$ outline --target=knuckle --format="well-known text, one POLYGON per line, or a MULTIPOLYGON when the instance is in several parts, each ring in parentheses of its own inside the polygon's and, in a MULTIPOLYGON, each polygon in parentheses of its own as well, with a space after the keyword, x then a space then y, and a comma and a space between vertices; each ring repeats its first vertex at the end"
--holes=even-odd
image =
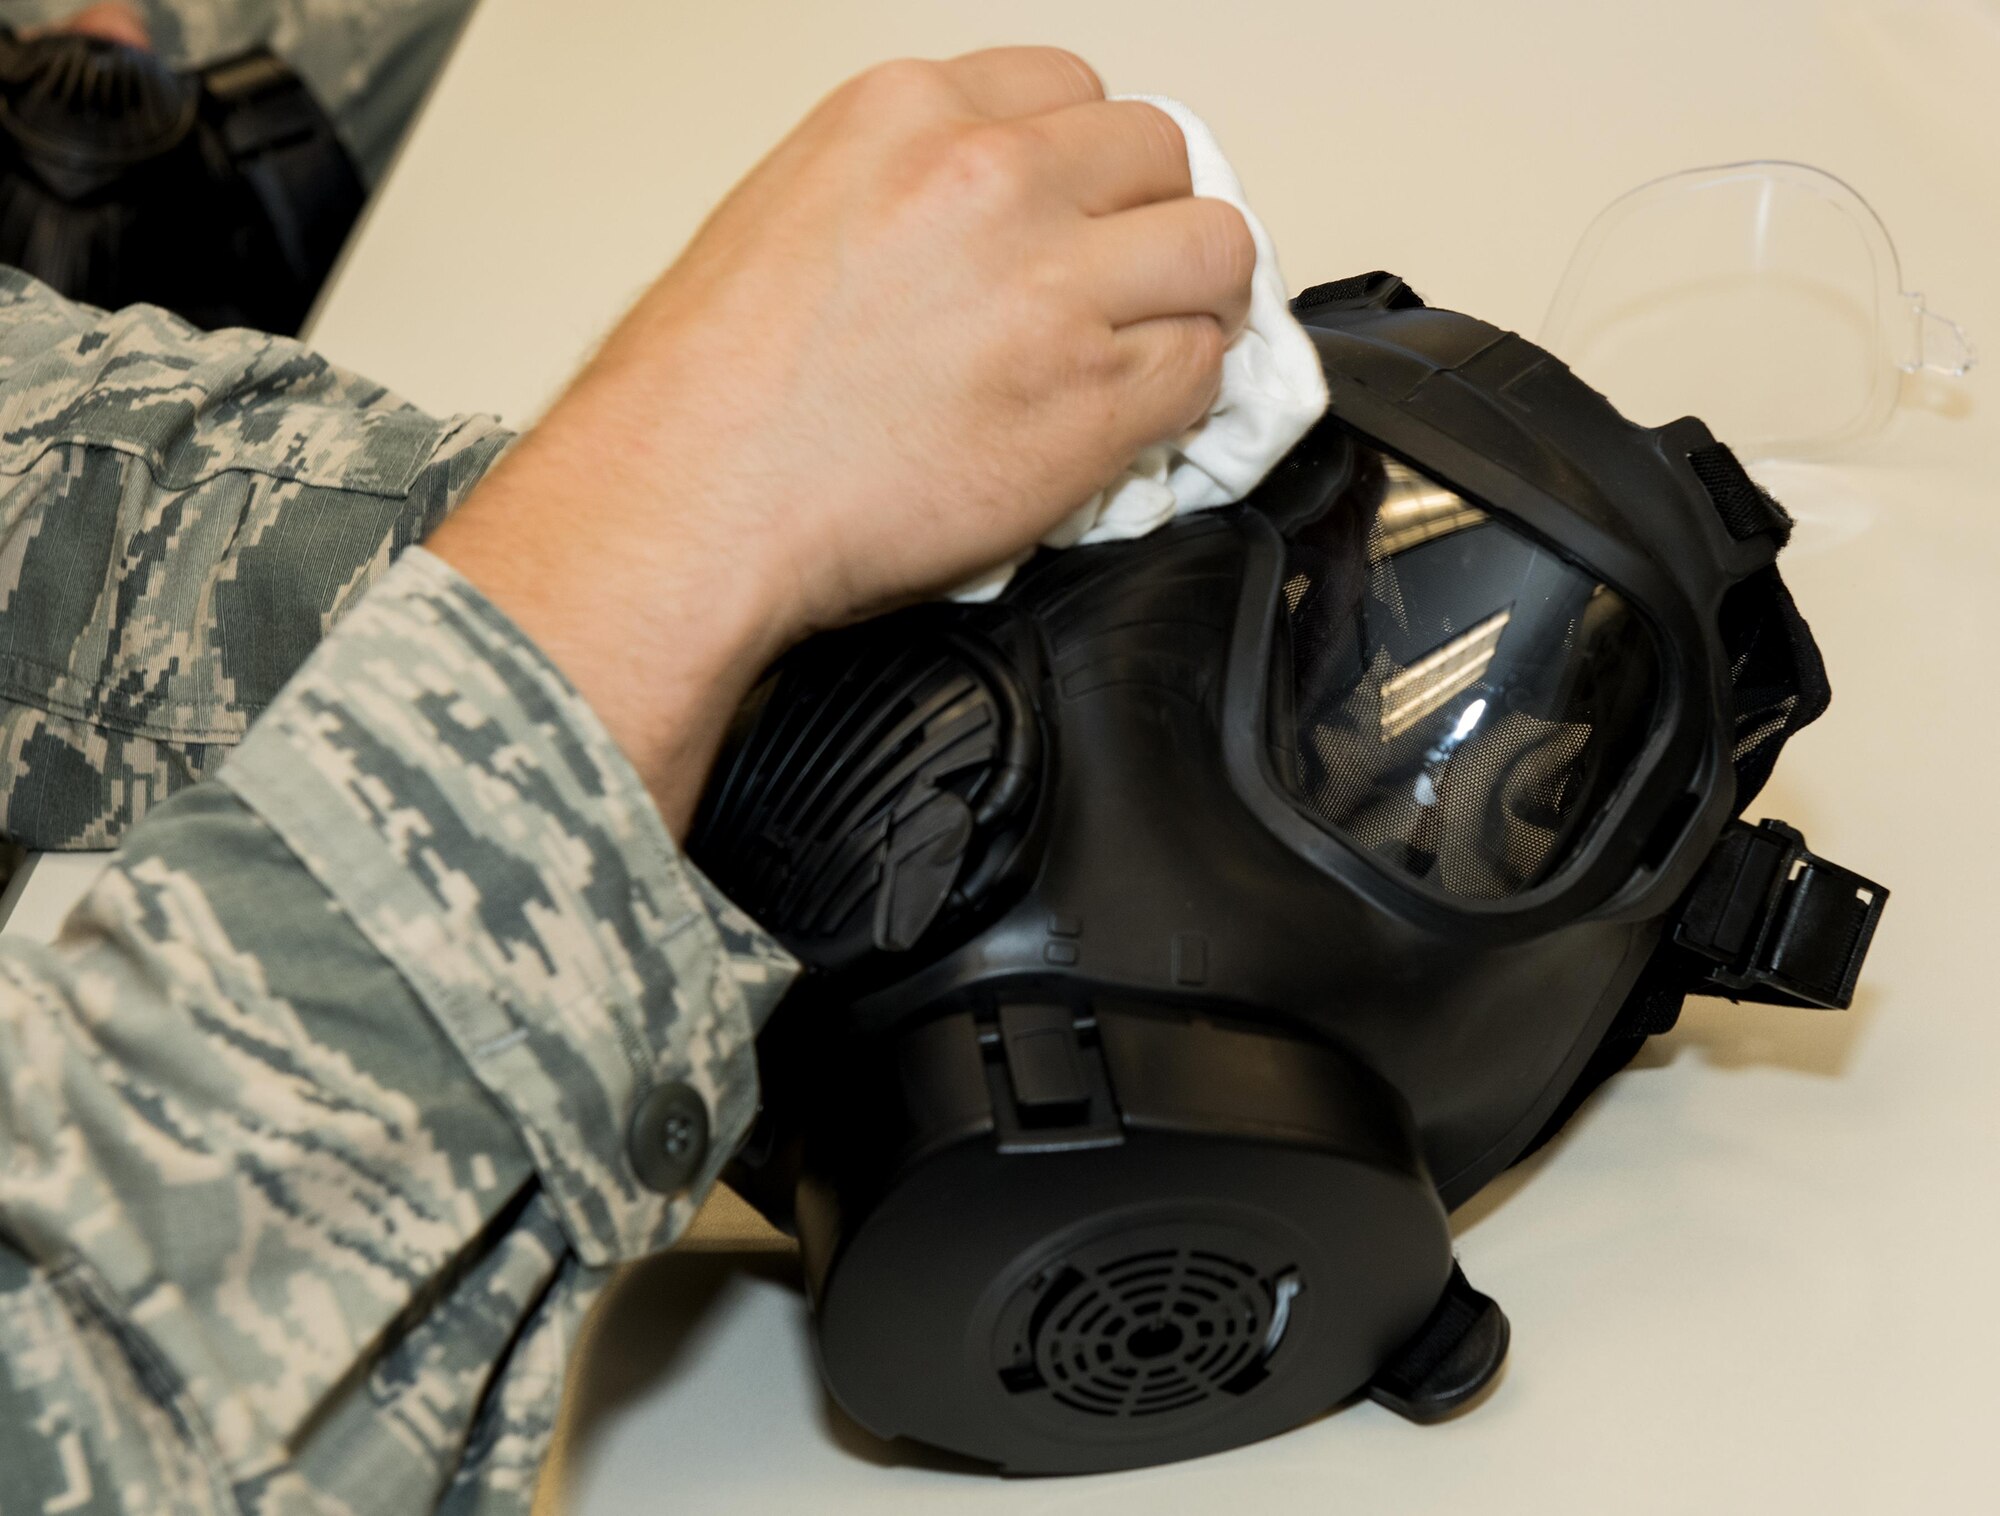
POLYGON ((1079 327, 1068 333, 1065 374, 1079 388, 1089 393, 1108 392, 1125 376, 1125 357, 1109 327, 1079 327))
POLYGON ((1102 334, 1075 316, 1052 281, 1059 276, 1040 276, 1041 288, 1030 286, 1009 302, 1007 317, 1007 366, 1027 379, 1034 388, 1044 393, 1075 393, 1100 387, 1113 378, 1118 356, 1107 328, 1102 334))
POLYGON ((1057 47, 1047 47, 1042 50, 1052 71, 1068 82, 1074 81, 1088 97, 1103 98, 1105 91, 1101 78, 1092 66, 1076 53, 1057 47))
POLYGON ((1100 333, 1044 301, 1028 299, 1013 303, 987 372, 1018 391, 1024 402, 1064 412, 1119 392, 1127 380, 1124 357, 1107 327, 1100 333))
POLYGON ((1165 363, 1167 388, 1182 397, 1182 405, 1175 417, 1177 430, 1193 424, 1207 412, 1220 384, 1222 360, 1226 344, 1219 321, 1206 315, 1180 318, 1165 363))
POLYGON ((849 103, 868 115, 920 112, 939 109, 948 104, 953 94, 951 85, 943 70, 931 61, 915 58, 899 58, 876 64, 853 78, 846 87, 849 103))
POLYGON ((1212 201, 1215 245, 1212 251, 1217 272, 1231 288, 1247 287, 1254 273, 1257 255, 1255 242, 1246 219, 1236 207, 1222 201, 1212 201))
POLYGON ((1186 163, 1187 147, 1184 133, 1178 123, 1166 112, 1150 102, 1131 102, 1136 108, 1133 114, 1135 129, 1147 139, 1145 145, 1148 151, 1165 163, 1186 163))
POLYGON ((1198 385, 1210 384, 1219 377, 1226 344, 1220 324, 1213 316, 1197 315, 1184 320, 1181 337, 1182 346, 1181 359, 1191 380, 1198 385))
POLYGON ((955 185, 981 202, 996 205, 1011 205, 1025 196, 1033 176, 1032 147, 1027 133, 1008 122, 972 127, 955 135, 945 153, 944 171, 955 185))
POLYGON ((1115 371, 1118 382, 1150 397, 1152 404, 1172 408, 1183 398, 1202 392, 1219 378, 1225 344, 1219 322, 1210 315, 1156 317, 1148 341, 1122 351, 1122 361, 1115 371))
POLYGON ((1176 250, 1190 273, 1212 297, 1250 285, 1250 272, 1256 268, 1256 246, 1250 242, 1250 230, 1234 206, 1223 200, 1188 200, 1176 231, 1176 250))
POLYGON ((1030 341, 1039 344, 1064 342, 1073 323, 1069 314, 1074 308, 1075 273, 1064 260, 1043 254, 1024 254, 1013 263, 1008 281, 1016 294, 1015 324, 1030 341))

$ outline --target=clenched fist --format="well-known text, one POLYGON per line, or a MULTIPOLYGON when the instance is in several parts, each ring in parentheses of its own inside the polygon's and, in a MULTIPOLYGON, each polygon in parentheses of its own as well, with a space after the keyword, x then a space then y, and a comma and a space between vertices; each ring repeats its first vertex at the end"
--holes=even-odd
POLYGON ((564 666, 636 762, 674 825, 684 822, 728 714, 768 659, 805 634, 956 584, 1024 549, 1119 472, 1142 446, 1186 429, 1210 406, 1224 348, 1246 315, 1255 250, 1243 218, 1224 202, 1191 198, 1184 140, 1168 116, 1145 103, 1108 101, 1089 66, 1058 49, 1020 48, 882 65, 838 88, 736 188, 536 429, 431 541, 564 666))

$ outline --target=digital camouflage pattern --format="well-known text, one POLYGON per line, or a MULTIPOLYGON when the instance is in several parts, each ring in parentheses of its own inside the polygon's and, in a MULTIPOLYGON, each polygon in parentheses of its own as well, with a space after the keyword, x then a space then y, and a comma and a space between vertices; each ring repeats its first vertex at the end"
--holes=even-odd
POLYGON ((753 1034, 794 971, 789 959, 678 856, 638 779, 568 682, 487 601, 413 541, 462 495, 506 439, 487 421, 433 422, 285 342, 233 332, 204 337, 157 311, 101 316, 16 276, 0 279, 0 641, 7 658, 0 777, 9 828, 124 843, 51 948, 0 937, 0 1513, 526 1511, 584 1314, 614 1265, 671 1242, 753 1116, 753 1034), (649 1089, 676 1080, 702 1094, 715 1135, 691 1191, 669 1199, 638 1184, 625 1149, 632 1112, 649 1089), (93 753, 122 752, 135 772, 93 788, 93 753))
MULTIPOLYGON (((177 67, 202 66, 259 45, 267 46, 299 74, 331 119, 366 181, 372 185, 381 178, 406 128, 447 55, 474 0, 127 0, 146 20, 157 53, 177 67)), ((0 11, 0 23, 16 27, 57 21, 84 8, 90 0, 10 0, 0 11)))
POLYGON ((676 1077, 694 1082, 720 1128, 742 1135, 754 1114, 754 1016, 744 992, 786 982, 781 951, 743 932, 695 888, 643 786, 580 697, 495 609, 438 559, 417 548, 400 561, 293 679, 219 777, 266 821, 423 1000, 481 1083, 513 1120, 584 1263, 596 1266, 648 1253, 672 1240, 691 1216, 685 1196, 672 1203, 637 1182, 625 1153, 625 1134, 641 1094, 676 1077))
POLYGON ((153 306, 108 315, 58 299, 25 275, 0 266, 0 771, 0 830, 33 848, 108 847, 157 800, 213 769, 367 583, 444 517, 498 455, 510 436, 486 417, 438 422, 284 339, 231 330, 206 335, 153 306))

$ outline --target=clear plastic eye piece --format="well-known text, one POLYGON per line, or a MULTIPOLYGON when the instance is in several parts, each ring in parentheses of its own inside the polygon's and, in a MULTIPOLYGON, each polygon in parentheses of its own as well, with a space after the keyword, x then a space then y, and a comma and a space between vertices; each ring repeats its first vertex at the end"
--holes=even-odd
POLYGON ((1453 899, 1506 900, 1544 883, 1569 862, 1635 764, 1656 719, 1662 664, 1650 628, 1616 591, 1462 494, 1357 440, 1345 484, 1318 515, 1290 528, 1284 586, 1291 678, 1290 729, 1278 738, 1293 756, 1280 775, 1307 815, 1395 872, 1453 899))
POLYGON ((1569 262, 1539 336, 1542 343, 1634 420, 1654 426, 1681 415, 1698 415, 1746 460, 1823 457, 1879 429, 1895 408, 1907 375, 1961 376, 1974 364, 1974 351, 1963 330, 1904 288, 1896 252, 1881 218, 1849 185, 1824 171, 1789 161, 1758 161, 1685 171, 1640 186, 1617 199, 1593 220, 1569 262))

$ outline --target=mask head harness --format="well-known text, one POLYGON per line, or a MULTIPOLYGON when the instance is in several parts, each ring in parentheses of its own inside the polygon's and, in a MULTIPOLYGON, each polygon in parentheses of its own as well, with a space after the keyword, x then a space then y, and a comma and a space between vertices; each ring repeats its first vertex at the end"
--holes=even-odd
POLYGON ((1330 412, 1243 505, 1184 519, 1142 540, 1041 555, 991 605, 927 606, 816 639, 789 654, 743 710, 690 837, 694 859, 808 966, 759 1043, 766 1113, 732 1180, 800 1240, 827 1384, 860 1423, 1027 1472, 1091 1471, 1189 1458, 1295 1426, 1360 1390, 1420 1421, 1459 1409, 1493 1379, 1508 1347, 1506 1318, 1454 1266, 1446 1213, 1543 1140, 1692 993, 1844 1007, 1887 892, 1812 855, 1792 828, 1737 821, 1788 737, 1826 707, 1824 668, 1773 563, 1791 523, 1697 421, 1637 428, 1538 347, 1462 315, 1426 308, 1400 280, 1381 273, 1310 289, 1293 304, 1322 354, 1330 412))
POLYGON ((365 199, 363 187, 329 120, 296 74, 266 49, 255 49, 195 71, 176 72, 150 53, 96 38, 58 34, 23 40, 0 28, 0 256, 71 297, 110 309, 141 301, 163 305, 203 328, 240 325, 284 333, 297 332, 365 199))

